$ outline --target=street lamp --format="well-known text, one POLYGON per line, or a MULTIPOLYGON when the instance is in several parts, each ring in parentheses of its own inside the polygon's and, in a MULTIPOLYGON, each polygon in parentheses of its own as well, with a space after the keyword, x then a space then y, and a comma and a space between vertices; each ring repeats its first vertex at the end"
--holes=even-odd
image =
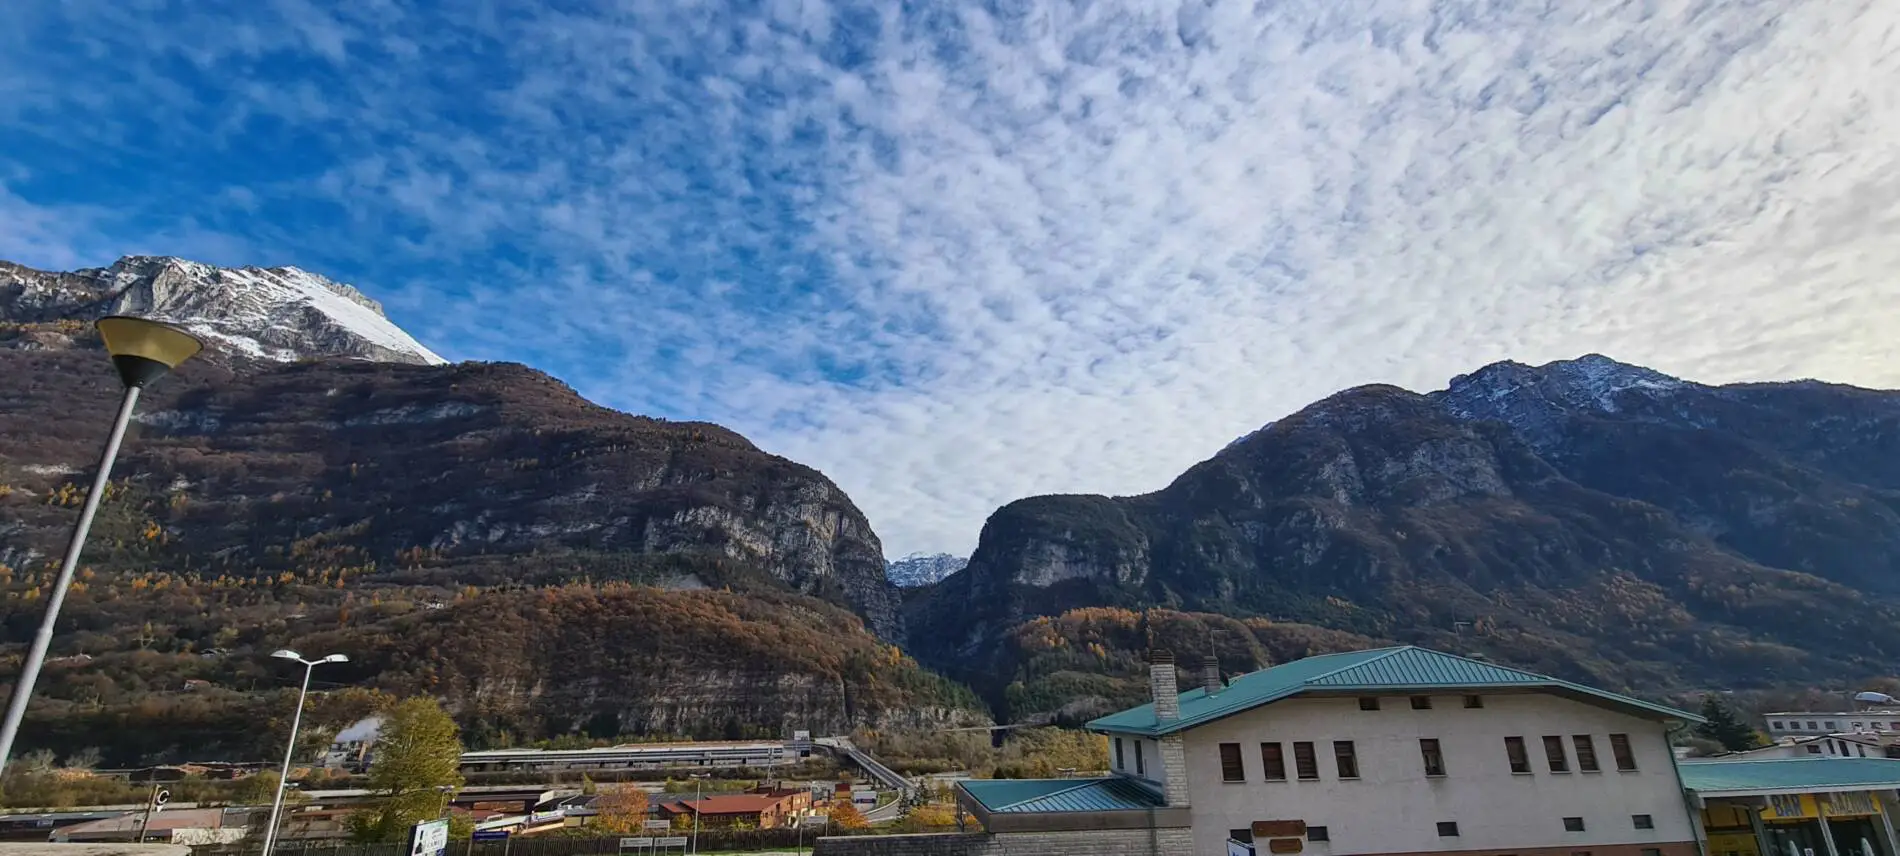
POLYGON ((710 777, 710 773, 690 773, 689 777, 695 781, 695 800, 693 816, 692 845, 692 853, 697 856, 698 852, 697 845, 697 837, 699 829, 703 798, 702 784, 704 780, 710 777))
POLYGON ((108 316, 95 323, 125 389, 118 413, 70 540, 39 627, 14 686, 0 734, 0 773, 5 768, 50 643, 55 623, 74 574, 83 545, 109 480, 109 476, 142 387, 161 377, 200 351, 203 343, 186 332, 160 322, 125 316, 108 316))
POLYGON ((270 856, 277 836, 277 830, 288 774, 294 755, 298 729, 313 670, 316 665, 348 662, 347 656, 340 654, 332 654, 317 660, 305 660, 298 652, 285 649, 272 652, 271 657, 296 661, 306 666, 278 784, 275 793, 263 844, 262 856, 270 856))

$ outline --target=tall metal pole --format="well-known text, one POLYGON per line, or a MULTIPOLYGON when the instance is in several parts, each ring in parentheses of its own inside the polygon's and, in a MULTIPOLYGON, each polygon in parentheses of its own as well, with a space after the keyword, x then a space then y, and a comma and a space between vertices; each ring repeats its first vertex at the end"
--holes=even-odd
POLYGON ((141 844, 145 843, 151 817, 157 803, 158 795, 161 787, 157 777, 156 768, 152 771, 153 779, 153 787, 148 799, 135 843, 141 844))
POLYGON ((275 793, 263 844, 262 856, 271 856, 277 835, 277 831, 288 775, 294 755, 297 735, 311 677, 316 661, 298 660, 307 667, 300 691, 278 784, 275 793))
POLYGON ((113 427, 103 451, 96 474, 71 537, 42 620, 12 691, 4 722, 0 727, 0 774, 5 770, 29 701, 50 644, 57 617, 74 575, 85 540, 109 482, 111 469, 119 450, 140 392, 138 386, 127 386, 113 427))
POLYGON ((703 800, 702 791, 703 780, 695 774, 696 796, 693 815, 694 822, 693 827, 692 853, 697 856, 697 837, 699 829, 700 818, 703 800))

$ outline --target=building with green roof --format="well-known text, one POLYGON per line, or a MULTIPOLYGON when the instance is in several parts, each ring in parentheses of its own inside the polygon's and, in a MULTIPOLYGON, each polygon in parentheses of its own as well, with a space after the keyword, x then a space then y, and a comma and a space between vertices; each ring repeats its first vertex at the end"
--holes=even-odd
POLYGON ((1816 757, 1760 759, 1729 757, 1680 763, 1682 785, 1697 809, 1709 856, 1893 856, 1900 851, 1891 814, 1900 807, 1895 795, 1900 786, 1900 760, 1853 757, 1816 757))

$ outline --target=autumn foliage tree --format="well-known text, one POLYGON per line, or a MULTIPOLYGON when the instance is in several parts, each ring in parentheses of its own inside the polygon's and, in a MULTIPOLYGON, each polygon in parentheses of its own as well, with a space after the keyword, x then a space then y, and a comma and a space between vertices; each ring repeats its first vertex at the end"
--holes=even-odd
POLYGON ((834 800, 829 812, 829 816, 831 824, 841 829, 864 829, 870 826, 868 819, 856 807, 853 803, 847 800, 834 800))
POLYGON ((643 826, 648 811, 648 795, 643 789, 632 785, 623 785, 618 787, 600 790, 594 803, 596 814, 594 823, 601 831, 619 834, 637 831, 643 826))
POLYGON ((350 816, 351 837, 367 841, 399 841, 415 823, 440 817, 454 791, 464 783, 459 769, 462 750, 458 727, 434 698, 422 697, 408 699, 396 705, 387 715, 374 746, 374 756, 369 775, 369 787, 379 795, 375 808, 350 816))

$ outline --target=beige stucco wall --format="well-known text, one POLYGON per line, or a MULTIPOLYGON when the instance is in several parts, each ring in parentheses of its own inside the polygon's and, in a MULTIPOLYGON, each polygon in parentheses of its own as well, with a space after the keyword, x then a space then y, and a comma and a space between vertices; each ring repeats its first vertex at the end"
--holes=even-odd
POLYGON ((1385 697, 1378 711, 1360 711, 1356 699, 1290 699, 1187 731, 1186 745, 1196 854, 1224 854, 1228 830, 1248 827, 1254 820, 1297 819, 1327 827, 1332 841, 1308 843, 1305 853, 1315 856, 1564 847, 1580 850, 1612 845, 1653 845, 1694 840, 1662 724, 1554 696, 1533 694, 1486 695, 1483 709, 1465 709, 1460 695, 1435 697, 1432 710, 1412 710, 1406 697, 1385 697), (1265 782, 1259 743, 1274 740, 1284 744, 1289 781, 1265 782), (1236 785, 1222 782, 1218 744, 1240 742, 1247 781, 1236 785), (1298 781, 1294 767, 1292 743, 1313 741, 1321 773, 1318 781, 1298 781), (1332 741, 1354 741, 1361 778, 1341 781, 1336 775, 1332 741), (1418 739, 1438 738, 1449 774, 1439 779, 1424 776, 1418 739), (1592 734, 1602 773, 1578 772, 1571 735, 1592 734), (1618 773, 1609 742, 1610 733, 1628 733, 1639 770, 1618 773), (1541 736, 1562 735, 1571 773, 1548 772, 1541 736), (1533 773, 1511 773, 1503 737, 1524 736, 1533 773), (1565 832, 1562 817, 1585 817, 1585 832, 1565 832), (1436 823, 1456 820, 1460 835, 1440 838, 1436 823), (1650 814, 1654 829, 1636 830, 1632 815, 1650 814))

